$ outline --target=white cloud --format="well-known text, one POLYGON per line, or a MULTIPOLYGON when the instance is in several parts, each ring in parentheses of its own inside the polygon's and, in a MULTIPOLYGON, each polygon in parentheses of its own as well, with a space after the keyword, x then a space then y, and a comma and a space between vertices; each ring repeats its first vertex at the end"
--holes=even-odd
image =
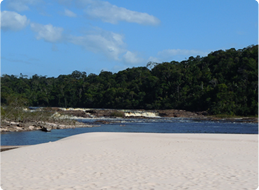
POLYGON ((105 54, 108 57, 115 60, 119 60, 119 56, 124 52, 125 52, 124 47, 125 45, 123 41, 123 36, 119 34, 111 32, 100 30, 99 31, 95 31, 87 34, 83 36, 70 36, 69 42, 83 47, 87 50, 92 52, 105 54))
POLYGON ((1 29, 5 31, 10 30, 12 30, 17 31, 22 29, 28 25, 29 23, 29 21, 25 15, 21 15, 15 12, 9 11, 2 11, 1 14, 1 29))
POLYGON ((22 11, 29 10, 29 5, 35 5, 41 2, 41 0, 8 0, 7 3, 7 7, 12 10, 18 11, 22 11))
POLYGON ((61 41, 63 38, 62 34, 63 30, 63 28, 57 27, 52 26, 51 24, 45 25, 38 24, 36 23, 32 23, 31 25, 31 29, 35 32, 37 33, 36 38, 39 39, 43 39, 48 42, 54 43, 55 42, 61 41))
POLYGON ((70 17, 76 17, 77 15, 73 12, 67 9, 64 10, 64 15, 70 17))
POLYGON ((110 4, 109 2, 97 0, 55 0, 59 3, 66 6, 71 6, 69 5, 73 4, 78 8, 83 8, 85 12, 88 16, 90 18, 96 19, 100 19, 104 22, 115 24, 121 21, 122 21, 141 24, 148 25, 156 25, 160 23, 159 19, 153 16, 146 13, 136 12, 138 11, 132 11, 122 7, 118 7, 115 5, 110 4))
POLYGON ((98 18, 105 22, 108 22, 114 24, 120 21, 123 21, 135 23, 149 25, 156 25, 160 23, 159 19, 153 16, 146 13, 144 13, 133 11, 127 9, 122 7, 118 7, 107 2, 99 1, 99 3, 92 3, 87 7, 85 11, 89 17, 94 18, 98 18))
POLYGON ((123 59, 126 63, 135 64, 140 63, 144 61, 142 58, 138 57, 137 53, 134 53, 130 51, 128 51, 123 55, 123 59))
MULTIPOLYGON (((82 36, 78 36, 72 35, 68 36, 63 35, 63 28, 55 27, 50 24, 46 25, 43 25, 35 23, 31 23, 31 28, 36 34, 36 39, 44 39, 45 41, 53 43, 58 42, 71 43, 82 47, 88 51, 105 55, 107 57, 113 60, 119 61, 123 61, 127 63, 136 63, 140 61, 136 54, 126 50, 126 45, 123 40, 123 36, 120 34, 96 28, 98 29, 93 31, 89 31, 82 36)), ((55 45, 51 47, 53 51, 57 51, 57 47, 55 45)))
POLYGON ((83 36, 70 36, 68 42, 81 46, 88 51, 90 51, 96 53, 100 53, 113 60, 120 61, 121 61, 127 64, 135 64, 140 63, 144 61, 143 59, 139 57, 137 53, 129 51, 125 48, 126 45, 123 40, 123 36, 120 34, 115 33, 99 29, 88 33, 83 36))

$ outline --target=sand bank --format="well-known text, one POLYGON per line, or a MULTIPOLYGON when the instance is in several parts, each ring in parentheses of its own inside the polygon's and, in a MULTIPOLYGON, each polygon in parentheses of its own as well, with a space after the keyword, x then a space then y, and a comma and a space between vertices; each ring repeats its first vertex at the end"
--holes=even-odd
POLYGON ((54 142, 24 147, 7 151, 1 153, 1 186, 3 190, 36 190, 40 189, 49 190, 80 190, 91 189, 106 190, 110 189, 115 190, 131 189, 180 190, 186 189, 193 190, 255 190, 258 186, 258 135, 214 134, 163 134, 141 133, 87 133, 70 137, 54 142))

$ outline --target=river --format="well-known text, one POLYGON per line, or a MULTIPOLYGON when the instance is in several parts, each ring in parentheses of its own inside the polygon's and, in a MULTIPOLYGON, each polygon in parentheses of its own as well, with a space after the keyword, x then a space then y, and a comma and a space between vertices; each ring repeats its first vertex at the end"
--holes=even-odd
MULTIPOLYGON (((141 133, 139 132, 148 133, 214 133, 237 134, 258 134, 258 123, 237 123, 229 122, 195 121, 190 119, 176 118, 167 118, 159 119, 155 119, 109 119, 115 123, 110 124, 106 124, 98 125, 98 127, 86 128, 65 129, 57 130, 53 130, 50 132, 35 131, 19 132, 15 132, 5 133, 1 134, 1 145, 32 145, 41 143, 52 142, 69 136, 78 134, 82 133, 95 132, 128 132, 141 133)), ((96 120, 90 119, 78 120, 86 123, 91 123, 96 120)))

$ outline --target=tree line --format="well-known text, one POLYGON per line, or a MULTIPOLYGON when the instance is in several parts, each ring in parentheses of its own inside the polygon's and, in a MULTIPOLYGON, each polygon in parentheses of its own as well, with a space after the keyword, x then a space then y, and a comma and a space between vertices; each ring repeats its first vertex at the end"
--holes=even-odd
POLYGON ((130 68, 114 73, 107 71, 101 71, 99 75, 91 73, 87 76, 86 72, 74 71, 68 75, 60 75, 57 77, 40 76, 36 74, 29 78, 24 75, 17 76, 5 74, 1 76, 1 101, 2 105, 8 105, 9 100, 18 97, 25 99, 29 106, 62 107, 78 107, 101 108, 130 109, 184 109, 190 111, 206 111, 211 114, 224 114, 248 116, 257 115, 258 111, 258 45, 254 45, 241 49, 237 50, 233 48, 225 51, 221 50, 213 52, 204 57, 197 56, 189 58, 180 62, 175 61, 159 63, 150 62, 144 67, 136 67, 130 68))

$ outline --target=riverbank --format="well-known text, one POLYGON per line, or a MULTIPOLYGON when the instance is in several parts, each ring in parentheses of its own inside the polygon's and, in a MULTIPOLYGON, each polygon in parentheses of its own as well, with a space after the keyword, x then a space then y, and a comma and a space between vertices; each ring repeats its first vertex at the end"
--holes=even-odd
POLYGON ((22 189, 36 189, 41 190, 50 189, 54 190, 63 189, 181 189, 191 189, 195 190, 206 189, 214 190, 223 189, 256 189, 258 186, 258 154, 258 135, 213 134, 168 134, 134 133, 102 133, 89 133, 72 136, 55 142, 29 146, 7 151, 1 153, 2 188, 11 190, 22 189))
MULTIPOLYGON (((54 122, 38 121, 22 121, 18 122, 3 120, 1 122, 0 132, 16 132, 38 130, 46 131, 47 132, 53 129, 81 128, 82 127, 94 127, 100 124, 108 124, 112 122, 105 118, 143 118, 165 118, 163 117, 176 118, 191 119, 197 121, 208 121, 231 122, 256 123, 258 123, 258 118, 254 117, 221 118, 214 116, 209 116, 207 112, 191 112, 184 110, 178 110, 174 109, 166 110, 134 110, 112 109, 100 109, 78 108, 63 108, 52 107, 43 109, 46 112, 52 113, 51 118, 54 122), (91 118, 96 120, 92 125, 79 122, 75 120, 81 119, 85 119, 87 118, 91 118)), ((27 111, 38 111, 36 110, 24 110, 27 111)))

